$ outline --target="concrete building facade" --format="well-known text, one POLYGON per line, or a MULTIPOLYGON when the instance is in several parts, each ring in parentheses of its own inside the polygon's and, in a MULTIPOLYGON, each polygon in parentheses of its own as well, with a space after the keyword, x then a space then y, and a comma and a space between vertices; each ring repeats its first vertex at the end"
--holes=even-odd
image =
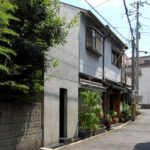
POLYGON ((139 60, 139 65, 141 72, 139 76, 139 95, 141 98, 139 102, 139 104, 144 105, 149 105, 150 107, 150 83, 149 85, 150 81, 150 75, 149 77, 150 73, 150 56, 143 56, 145 57, 140 57, 139 60))
MULTIPOLYGON (((138 71, 139 75, 139 95, 137 103, 141 105, 142 106, 144 106, 144 108, 149 107, 150 109, 150 87, 149 83, 150 79, 149 80, 150 68, 150 56, 142 56, 144 57, 139 57, 139 73, 138 71)), ((128 64, 127 62, 128 66, 126 68, 126 74, 131 77, 131 69, 132 63, 131 58, 128 58, 127 60, 128 64)))
MULTIPOLYGON (((46 146, 54 144, 59 143, 61 139, 65 138, 67 139, 72 138, 76 138, 78 134, 78 83, 79 61, 79 27, 77 26, 75 27, 70 29, 69 33, 67 37, 67 42, 64 47, 61 45, 56 48, 51 48, 48 55, 48 59, 52 60, 55 59, 59 60, 60 64, 58 67, 54 68, 50 67, 47 71, 47 75, 52 75, 53 77, 48 80, 45 81, 44 86, 45 87, 44 94, 44 104, 43 108, 44 112, 43 117, 44 117, 43 122, 43 129, 44 133, 43 138, 43 145, 46 146)), ((72 18, 79 13, 79 9, 78 9, 61 4, 60 15, 64 17, 66 17, 66 21, 71 21, 72 18)))
MULTIPOLYGON (((103 99, 104 109, 108 111, 111 109, 105 106, 110 106, 110 95, 112 91, 119 94, 122 89, 121 78, 121 63, 122 52, 126 46, 124 44, 110 29, 108 26, 104 26, 94 14, 90 11, 85 10, 72 6, 62 3, 60 10, 60 15, 66 17, 67 21, 71 21, 71 20, 75 15, 80 14, 78 20, 78 26, 71 28, 67 37, 67 42, 64 46, 60 46, 51 49, 48 55, 48 59, 52 60, 56 59, 60 61, 60 65, 55 68, 50 67, 47 71, 47 75, 52 74, 53 77, 45 81, 44 86, 45 88, 44 93, 43 116, 43 145, 47 146, 58 143, 64 140, 72 140, 78 136, 78 112, 81 105, 80 101, 79 96, 80 89, 85 89, 94 90, 98 91, 100 95, 103 99)), ((120 95, 115 95, 113 101, 113 107, 117 112, 120 107, 120 95)))

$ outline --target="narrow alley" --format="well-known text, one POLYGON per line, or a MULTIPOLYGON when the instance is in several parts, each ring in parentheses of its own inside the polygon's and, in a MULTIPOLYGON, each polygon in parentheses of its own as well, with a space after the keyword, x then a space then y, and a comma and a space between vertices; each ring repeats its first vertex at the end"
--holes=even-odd
POLYGON ((134 122, 129 123, 129 124, 122 128, 107 134, 98 136, 81 142, 76 143, 78 144, 73 144, 65 146, 66 147, 59 148, 57 149, 64 150, 150 150, 150 110, 140 110, 142 111, 142 115, 134 122))

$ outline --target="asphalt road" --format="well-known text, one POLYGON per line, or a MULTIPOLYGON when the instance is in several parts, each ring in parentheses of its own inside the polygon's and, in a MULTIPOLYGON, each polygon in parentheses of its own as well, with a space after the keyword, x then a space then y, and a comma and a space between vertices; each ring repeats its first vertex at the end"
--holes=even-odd
POLYGON ((83 141, 79 142, 75 144, 68 145, 64 147, 60 148, 60 150, 150 150, 150 110, 142 110, 143 114, 134 122, 130 123, 124 127, 122 128, 107 134, 99 136, 83 141))

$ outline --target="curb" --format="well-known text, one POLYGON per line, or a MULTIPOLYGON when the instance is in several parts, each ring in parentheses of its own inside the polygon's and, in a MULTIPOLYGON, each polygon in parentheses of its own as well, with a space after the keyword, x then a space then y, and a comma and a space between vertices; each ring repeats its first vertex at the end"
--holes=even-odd
POLYGON ((131 121, 127 121, 127 122, 118 126, 111 128, 113 129, 109 132, 113 132, 114 131, 122 128, 130 123, 131 123, 131 121))
POLYGON ((42 147, 41 146, 40 150, 52 150, 54 149, 42 147))
POLYGON ((56 148, 52 149, 53 148, 44 148, 44 147, 39 150, 60 150, 62 148, 73 145, 84 142, 85 141, 89 141, 87 140, 93 139, 97 137, 105 135, 113 132, 114 131, 118 130, 129 124, 131 121, 129 121, 125 123, 113 128, 113 129, 109 131, 105 131, 105 133, 104 133, 90 137, 86 139, 82 140, 69 144, 56 148))
MULTIPOLYGON (((73 142, 73 143, 58 147, 59 148, 49 148, 41 147, 40 150, 60 150, 60 149, 68 146, 73 145, 84 142, 85 141, 87 141, 94 138, 104 135, 106 135, 113 132, 122 128, 130 123, 132 123, 132 121, 130 120, 125 123, 118 126, 114 127, 109 131, 105 131, 105 133, 101 133, 101 134, 90 137, 86 139, 75 142, 73 142)), ((143 115, 143 113, 139 114, 141 115, 138 115, 136 119, 140 119, 143 115)), ((133 121, 134 122, 137 120, 133 121)))

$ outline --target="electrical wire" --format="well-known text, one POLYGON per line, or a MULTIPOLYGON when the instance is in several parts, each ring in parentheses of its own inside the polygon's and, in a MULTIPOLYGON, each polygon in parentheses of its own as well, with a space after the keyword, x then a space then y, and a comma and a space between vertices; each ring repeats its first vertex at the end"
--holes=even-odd
POLYGON ((87 0, 85 0, 86 3, 99 15, 108 25, 114 29, 114 31, 116 31, 124 40, 128 41, 119 31, 114 28, 112 24, 108 23, 110 22, 98 12, 87 0))
POLYGON ((133 30, 131 24, 128 13, 128 11, 125 0, 123 0, 125 11, 127 18, 130 29, 131 33, 132 40, 134 40, 133 30))
POLYGON ((108 2, 109 1, 111 0, 105 0, 105 1, 95 6, 95 8, 96 8, 108 2))

